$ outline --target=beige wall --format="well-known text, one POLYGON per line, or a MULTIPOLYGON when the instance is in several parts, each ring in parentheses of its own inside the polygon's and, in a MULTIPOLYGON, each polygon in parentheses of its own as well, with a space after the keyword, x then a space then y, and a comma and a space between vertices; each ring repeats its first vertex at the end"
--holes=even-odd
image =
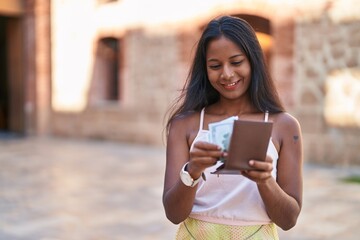
POLYGON ((296 33, 296 78, 296 112, 303 127, 306 158, 311 161, 342 164, 360 164, 360 156, 358 152, 360 145, 360 118, 357 112, 360 108, 360 23, 360 18, 336 20, 328 13, 324 12, 314 19, 301 21, 297 24, 296 33), (336 108, 336 113, 330 110, 336 108))
MULTIPOLYGON (((293 25, 289 15, 291 11, 287 11, 287 15, 278 14, 276 20, 268 13, 276 10, 276 6, 267 4, 267 9, 263 7, 264 1, 256 1, 252 4, 243 5, 240 0, 224 6, 219 0, 208 4, 206 9, 202 6, 198 10, 200 14, 186 16, 182 18, 168 16, 169 22, 159 19, 150 23, 143 19, 138 8, 131 9, 124 0, 116 4, 97 5, 95 1, 85 1, 82 5, 82 19, 78 17, 77 4, 72 1, 53 1, 52 5, 52 76, 53 82, 52 97, 53 111, 52 129, 55 134, 98 138, 115 139, 125 141, 155 144, 163 144, 164 115, 171 102, 177 95, 187 76, 195 43, 199 36, 199 29, 210 19, 222 13, 233 14, 255 14, 270 19, 273 24, 274 49, 272 55, 274 77, 277 81, 285 102, 291 107, 292 102, 291 97, 293 77, 292 59, 293 55, 291 46, 284 50, 281 46, 293 44, 293 38, 282 38, 293 35, 293 25), (96 43, 101 37, 113 37, 121 39, 121 57, 123 61, 119 74, 122 84, 122 97, 120 102, 102 102, 89 104, 88 94, 93 81, 101 81, 101 79, 93 79, 91 70, 95 61, 96 43), (129 17, 119 17, 119 10, 128 7, 131 12, 127 12, 128 16, 134 14, 139 18, 129 17), (284 25, 282 19, 291 22, 284 25)), ((189 6, 184 3, 178 8, 189 6)), ((155 20, 157 14, 153 12, 155 20)))
MULTIPOLYGON (((333 6, 326 1, 302 1, 297 5, 293 2, 256 0, 251 2, 243 0, 223 1, 211 1, 205 6, 197 2, 191 3, 194 9, 182 17, 178 13, 183 5, 189 7, 188 1, 178 2, 173 7, 166 1, 162 7, 168 10, 162 12, 155 6, 161 0, 153 1, 150 6, 147 0, 141 4, 126 0, 104 5, 98 5, 95 0, 74 1, 52 0, 52 102, 53 112, 51 124, 53 133, 57 135, 98 138, 159 145, 163 144, 162 132, 164 125, 163 118, 167 108, 178 93, 187 75, 194 45, 199 35, 199 29, 210 19, 220 14, 251 14, 267 18, 271 21, 273 43, 270 67, 282 98, 289 112, 299 119, 303 129, 304 139, 305 160, 339 164, 360 163, 357 155, 359 126, 333 126, 324 117, 326 95, 325 86, 332 71, 342 68, 359 68, 359 24, 355 10, 349 10, 343 1, 333 1, 333 6), (120 101, 110 102, 89 102, 88 96, 91 83, 94 79, 92 72, 95 59, 96 42, 103 37, 113 37, 121 39, 121 64, 119 75, 122 82, 122 97, 120 101), (77 9, 81 5, 81 15, 77 9)), ((359 6, 360 0, 349 0, 352 6, 359 6)))

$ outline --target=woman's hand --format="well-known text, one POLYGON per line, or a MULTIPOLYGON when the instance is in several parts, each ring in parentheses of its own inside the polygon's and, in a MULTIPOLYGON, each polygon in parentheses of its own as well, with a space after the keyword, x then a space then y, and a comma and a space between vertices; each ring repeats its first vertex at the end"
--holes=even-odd
POLYGON ((245 170, 241 172, 244 176, 250 179, 258 184, 266 183, 267 180, 271 179, 272 176, 271 173, 273 169, 273 161, 271 157, 267 155, 265 161, 249 160, 249 165, 255 169, 249 170, 245 170))
POLYGON ((190 158, 189 163, 187 167, 187 170, 191 176, 195 179, 199 178, 204 170, 209 167, 214 166, 219 159, 219 158, 223 156, 224 154, 221 150, 221 149, 218 145, 202 141, 200 141, 195 143, 193 148, 190 151, 190 158))

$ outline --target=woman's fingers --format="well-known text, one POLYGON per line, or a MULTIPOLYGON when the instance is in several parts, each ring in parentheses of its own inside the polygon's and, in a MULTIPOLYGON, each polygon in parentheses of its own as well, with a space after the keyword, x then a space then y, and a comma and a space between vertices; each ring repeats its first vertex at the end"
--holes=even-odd
POLYGON ((221 148, 218 146, 217 145, 205 142, 198 142, 194 144, 194 148, 190 151, 190 156, 193 157, 211 157, 218 158, 222 156, 221 148))
POLYGON ((254 170, 245 170, 247 171, 242 171, 242 175, 243 175, 252 180, 256 182, 256 183, 260 183, 265 181, 271 177, 271 172, 265 172, 254 170))
POLYGON ((200 141, 195 143, 193 149, 191 149, 190 154, 190 162, 188 167, 192 170, 198 172, 202 171, 206 168, 214 165, 223 154, 220 147, 214 144, 206 142, 200 142, 200 141))
POLYGON ((250 159, 249 164, 250 166, 254 168, 254 170, 261 171, 267 171, 271 172, 273 170, 273 166, 272 162, 267 162, 251 160, 250 159))
POLYGON ((249 163, 250 166, 254 168, 251 170, 242 171, 242 174, 252 180, 258 183, 263 182, 270 178, 271 177, 271 173, 273 169, 273 165, 272 163, 273 161, 271 157, 269 156, 268 155, 264 161, 250 160, 249 163))
POLYGON ((194 146, 196 148, 207 150, 218 150, 218 152, 222 148, 217 145, 212 143, 201 141, 199 141, 195 143, 194 146))

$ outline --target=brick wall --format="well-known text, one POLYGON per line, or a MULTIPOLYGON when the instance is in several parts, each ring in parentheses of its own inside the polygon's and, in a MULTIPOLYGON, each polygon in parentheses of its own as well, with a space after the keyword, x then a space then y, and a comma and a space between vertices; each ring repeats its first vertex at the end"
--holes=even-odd
POLYGON ((127 32, 123 39, 123 56, 124 62, 120 73, 123 84, 125 95, 120 102, 108 102, 90 105, 82 113, 72 113, 54 112, 53 130, 55 134, 70 136, 76 136, 109 139, 150 144, 163 144, 163 121, 166 109, 171 101, 175 98, 179 84, 184 78, 184 72, 181 68, 177 35, 173 33, 154 34, 143 29, 138 29, 127 32))
MULTIPOLYGON (((295 46, 296 56, 296 104, 295 108, 303 129, 304 139, 305 159, 318 162, 337 164, 360 164, 360 158, 358 152, 360 145, 359 137, 360 135, 360 120, 357 126, 353 124, 346 126, 339 124, 330 123, 325 117, 325 102, 327 93, 326 82, 333 71, 344 69, 360 69, 360 21, 356 20, 339 22, 334 22, 326 12, 314 19, 302 21, 297 24, 296 31, 296 42, 295 46)), ((360 102, 357 100, 357 105, 360 110, 360 102)), ((358 99, 360 95, 360 89, 357 93, 358 99)), ((339 79, 341 82, 345 79, 339 79)))
MULTIPOLYGON (((152 144, 163 144, 164 117, 169 106, 178 94, 186 79, 198 39, 201 33, 201 28, 218 13, 213 13, 213 16, 204 16, 188 24, 171 27, 154 29, 143 27, 124 29, 119 29, 120 35, 113 30, 108 32, 113 36, 121 38, 121 62, 120 76, 123 95, 120 102, 102 102, 97 104, 90 103, 83 112, 73 113, 62 111, 54 111, 52 117, 52 132, 57 135, 86 137, 152 144)), ((259 8, 254 5, 238 5, 228 14, 255 14, 256 9, 259 16, 269 18, 272 24, 273 46, 271 54, 271 72, 277 84, 282 98, 290 111, 293 105, 293 88, 294 74, 293 59, 294 25, 292 20, 287 17, 281 17, 273 18, 265 8, 259 8)), ((96 88, 91 90, 93 95, 97 95, 96 88)), ((262 0, 257 3, 261 5, 262 0)))
MULTIPOLYGON (((52 131, 56 135, 88 137, 159 145, 163 144, 164 115, 171 102, 178 94, 187 76, 195 44, 200 34, 200 29, 209 19, 220 14, 252 14, 269 19, 271 23, 273 41, 270 66, 271 72, 287 110, 298 118, 302 126, 304 139, 305 160, 325 163, 348 164, 360 164, 356 151, 359 147, 359 126, 341 126, 332 124, 325 117, 326 100, 327 96, 326 84, 333 71, 346 68, 358 69, 360 64, 359 35, 359 20, 353 17, 343 21, 334 21, 327 13, 331 12, 323 0, 313 3, 306 1, 298 5, 269 3, 269 1, 261 0, 251 1, 239 0, 232 4, 210 10, 206 13, 195 17, 176 26, 165 27, 159 26, 155 28, 147 26, 113 26, 99 27, 98 31, 108 36, 121 38, 121 62, 120 74, 122 93, 121 102, 100 102, 88 105, 80 112, 54 111, 52 115, 52 131)), ((62 78, 61 81, 71 81, 62 78)))

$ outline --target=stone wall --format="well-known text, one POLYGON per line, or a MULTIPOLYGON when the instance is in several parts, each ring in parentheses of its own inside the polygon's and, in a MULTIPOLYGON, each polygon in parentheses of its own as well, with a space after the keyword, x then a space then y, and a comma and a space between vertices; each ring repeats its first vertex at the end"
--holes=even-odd
MULTIPOLYGON (((359 20, 352 18, 342 21, 335 21, 329 14, 327 1, 302 1, 297 5, 286 2, 276 4, 265 0, 255 0, 250 3, 245 0, 234 0, 232 4, 218 4, 222 7, 210 9, 206 12, 169 26, 146 26, 118 23, 114 17, 113 22, 104 21, 105 25, 98 24, 96 29, 88 29, 88 33, 81 34, 95 38, 88 41, 96 42, 99 33, 102 37, 112 37, 121 39, 121 57, 123 61, 119 73, 121 81, 121 101, 109 102, 92 102, 87 104, 85 108, 72 112, 53 107, 51 118, 52 133, 56 135, 104 139, 160 145, 164 144, 163 140, 164 116, 168 107, 178 94, 187 76, 196 42, 200 34, 200 29, 212 18, 220 14, 249 14, 270 19, 273 43, 271 53, 270 70, 286 108, 292 114, 299 119, 303 130, 305 161, 341 164, 360 164, 356 151, 360 146, 358 140, 360 125, 353 124, 343 125, 334 123, 325 112, 334 96, 329 100, 329 91, 326 86, 339 70, 360 68, 360 52, 359 20)), ((110 5, 97 10, 86 0, 88 16, 114 13, 122 7, 111 9, 110 5)), ((94 56, 84 51, 84 62, 91 62, 94 56)), ((62 34, 77 33, 77 29, 67 29, 73 25, 68 25, 62 34)), ((64 23, 59 18, 53 27, 55 30, 64 23)), ((70 43, 85 45, 84 38, 70 43)), ((74 80, 62 77, 57 78, 59 82, 74 80)), ((357 75, 352 73, 354 83, 358 80, 357 75)), ((66 9, 70 8, 71 1, 66 1, 68 5, 66 9)), ((65 4, 65 1, 52 1, 57 3, 65 4)), ((75 80, 87 82, 83 78, 75 80)), ((53 64, 54 68, 58 68, 57 64, 53 64)), ((87 41, 86 46, 92 45, 87 41)), ((61 68, 62 72, 68 72, 61 68)))
MULTIPOLYGON (((120 73, 124 95, 119 102, 101 102, 88 104, 84 111, 77 113, 70 113, 58 111, 53 111, 52 130, 55 135, 89 137, 103 139, 109 139, 132 142, 160 145, 164 144, 163 129, 164 131, 167 110, 179 94, 187 77, 198 38, 200 38, 202 23, 197 23, 190 28, 161 31, 153 31, 143 28, 128 30, 121 37, 123 62, 121 66, 120 73)), ((293 102, 292 96, 293 78, 293 38, 294 28, 292 22, 284 25, 274 25, 274 46, 272 52, 272 74, 279 88, 280 93, 286 105, 291 109, 293 102)))
POLYGON ((23 1, 24 13, 22 30, 23 28, 23 52, 24 72, 23 77, 24 101, 22 111, 24 111, 25 117, 25 132, 28 134, 49 135, 51 128, 51 43, 50 38, 51 40, 50 1, 48 0, 31 0, 27 1, 23 1))
POLYGON ((119 102, 101 102, 89 105, 85 110, 79 113, 53 112, 53 133, 58 135, 88 137, 102 139, 108 139, 158 145, 163 143, 163 134, 164 118, 165 112, 171 101, 175 98, 179 84, 185 78, 180 63, 180 58, 177 35, 173 33, 157 33, 149 32, 143 29, 136 29, 127 32, 122 38, 122 59, 125 59, 120 71, 122 85, 125 89, 121 92, 125 94, 119 102))
MULTIPOLYGON (((360 20, 334 22, 326 12, 324 12, 316 19, 299 21, 296 27, 295 44, 296 60, 296 114, 301 122, 304 136, 304 141, 305 159, 311 161, 344 165, 349 164, 360 164, 360 159, 358 151, 360 147, 360 118, 357 124, 340 122, 337 123, 326 118, 325 109, 330 108, 335 106, 326 106, 326 98, 329 93, 326 84, 334 71, 349 71, 349 69, 360 69, 360 20)), ((354 99, 350 99, 349 105, 343 107, 346 108, 351 104, 355 104, 360 110, 360 89, 358 89, 354 99)), ((344 77, 339 76, 339 82, 345 82, 344 77)), ((355 81, 360 82, 359 77, 355 81)), ((333 96, 338 98, 341 96, 333 96)))

